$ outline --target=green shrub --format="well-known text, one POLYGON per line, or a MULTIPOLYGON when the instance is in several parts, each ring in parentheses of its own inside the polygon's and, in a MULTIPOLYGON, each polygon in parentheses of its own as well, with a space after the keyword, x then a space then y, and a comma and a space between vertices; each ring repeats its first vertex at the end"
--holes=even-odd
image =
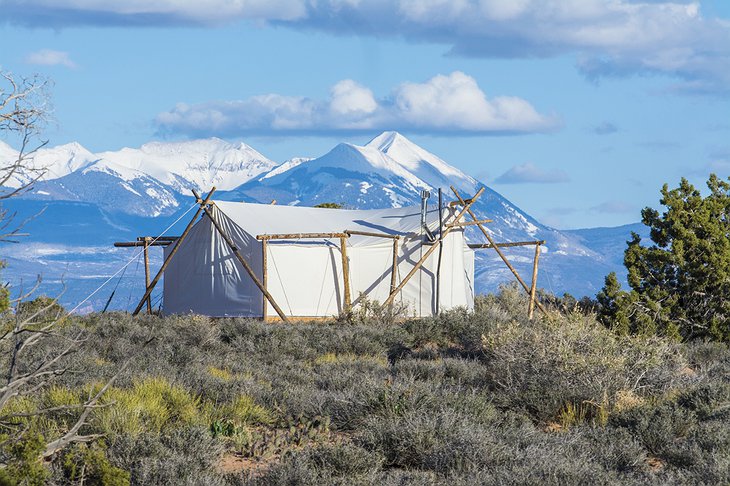
POLYGON ((26 431, 25 433, 14 437, 5 436, 0 438, 3 442, 0 451, 2 462, 6 467, 0 468, 0 484, 7 485, 25 485, 32 486, 45 484, 50 472, 44 467, 39 458, 46 447, 46 442, 40 433, 32 431, 26 431))
POLYGON ((122 486, 130 484, 130 474, 110 464, 105 452, 105 447, 102 442, 90 445, 82 444, 75 444, 63 457, 63 470, 65 478, 72 482, 82 482, 91 486, 122 486))
POLYGON ((96 409, 94 414, 93 425, 104 433, 112 435, 121 434, 138 435, 144 432, 161 432, 175 426, 198 424, 205 420, 201 413, 200 400, 181 387, 172 384, 162 377, 144 379, 135 383, 131 389, 110 387, 101 398, 101 404, 106 406, 96 409))

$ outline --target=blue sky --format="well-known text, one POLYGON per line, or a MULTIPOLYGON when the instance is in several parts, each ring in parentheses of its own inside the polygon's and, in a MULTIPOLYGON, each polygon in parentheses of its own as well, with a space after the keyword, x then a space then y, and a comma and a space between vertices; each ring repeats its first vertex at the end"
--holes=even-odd
POLYGON ((196 1, 0 0, 0 67, 18 74, 42 73, 52 79, 55 120, 46 133, 52 145, 76 141, 93 151, 113 150, 157 139, 180 139, 213 136, 246 142, 274 160, 323 154, 339 141, 363 144, 383 130, 394 129, 468 173, 479 178, 543 222, 562 228, 618 225, 638 221, 641 207, 658 205, 659 188, 665 181, 675 186, 682 175, 701 186, 710 172, 730 176, 730 1, 683 2, 611 0, 361 0, 202 0, 196 1))

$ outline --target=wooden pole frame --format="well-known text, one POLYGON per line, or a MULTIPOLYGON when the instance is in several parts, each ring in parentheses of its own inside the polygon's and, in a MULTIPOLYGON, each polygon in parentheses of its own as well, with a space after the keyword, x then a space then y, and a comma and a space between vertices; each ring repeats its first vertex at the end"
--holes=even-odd
MULTIPOLYGON (((262 248, 262 287, 268 291, 268 240, 261 240, 262 248)), ((266 318, 267 320, 268 302, 266 295, 262 292, 263 307, 262 308, 262 317, 265 322, 266 318)))
POLYGON ((400 235, 393 235, 382 233, 353 230, 346 230, 343 232, 349 236, 355 235, 366 236, 383 238, 396 239, 400 239, 400 235))
POLYGON ((463 227, 476 225, 481 224, 490 223, 494 221, 490 219, 482 219, 482 220, 463 222, 453 223, 449 225, 446 225, 446 227, 463 227))
POLYGON ((539 242, 535 247, 535 253, 533 267, 532 279, 530 291, 530 299, 528 307, 528 319, 532 320, 533 318, 536 299, 537 278, 538 270, 538 264, 541 250, 539 242))
POLYGON ((143 297, 132 314, 135 316, 139 313, 145 302, 151 295, 154 288, 162 276, 165 270, 176 253, 180 246, 187 236, 197 219, 208 203, 216 189, 214 186, 202 202, 195 192, 196 200, 200 206, 175 244, 167 258, 164 261, 162 266, 152 281, 147 288, 143 297))
POLYGON ((391 279, 390 286, 389 295, 393 294, 396 288, 397 272, 398 262, 399 240, 401 238, 394 238, 393 241, 392 269, 391 274, 391 279))
MULTIPOLYGON (((390 294, 388 298, 384 301, 383 305, 386 306, 390 305, 398 292, 400 292, 407 283, 420 268, 426 260, 438 247, 438 245, 432 244, 429 248, 406 276, 394 290, 390 294)), ((457 215, 453 222, 457 222, 461 219, 471 206, 481 195, 486 188, 482 187, 477 192, 457 215)), ((440 235, 438 240, 434 243, 441 241, 455 228, 453 227, 447 227, 444 232, 440 235)))
POLYGON ((344 295, 344 312, 347 313, 351 310, 350 275, 349 274, 349 260, 347 254, 347 236, 340 236, 340 243, 342 263, 344 295))
MULTIPOLYGON (((149 242, 153 239, 149 237, 144 237, 144 246, 143 250, 144 256, 145 283, 145 289, 149 288, 150 282, 150 277, 149 254, 148 255, 149 242)), ((147 301, 147 310, 148 314, 152 315, 151 296, 148 296, 147 301)))
POLYGON ((282 234, 265 234, 257 235, 256 239, 261 241, 266 240, 285 240, 308 239, 317 239, 340 238, 348 238, 349 236, 346 232, 340 233, 304 233, 282 234))
POLYGON ((509 247, 515 247, 526 246, 541 245, 545 244, 545 240, 539 240, 537 241, 511 242, 490 244, 468 244, 468 247, 472 249, 490 249, 496 247, 500 248, 509 247))
MULTIPOLYGON (((271 295, 258 278, 250 265, 241 254, 231 238, 227 235, 213 216, 207 206, 207 198, 201 206, 208 217, 213 224, 215 228, 223 238, 256 285, 275 310, 283 322, 289 322, 287 317, 271 295)), ((199 196, 195 190, 193 190, 193 194, 200 200, 199 196)))
MULTIPOLYGON (((481 224, 477 224, 478 227, 506 265, 510 270, 527 293, 529 294, 530 290, 514 267, 510 263, 486 230, 481 224)), ((463 199, 455 187, 451 186, 450 188, 457 198, 459 203, 462 205, 469 214, 474 221, 478 221, 478 219, 470 208, 473 198, 468 202, 463 199)), ((540 310, 546 315, 548 315, 547 311, 541 303, 535 299, 535 303, 540 310)))

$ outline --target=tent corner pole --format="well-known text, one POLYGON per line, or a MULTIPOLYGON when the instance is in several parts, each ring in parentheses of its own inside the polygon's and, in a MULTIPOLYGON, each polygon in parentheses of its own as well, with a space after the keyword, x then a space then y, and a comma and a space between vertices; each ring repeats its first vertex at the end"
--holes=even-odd
POLYGON ((540 244, 538 243, 535 247, 535 253, 533 267, 532 279, 530 291, 530 296, 528 308, 528 319, 531 320, 533 319, 536 297, 537 278, 538 270, 538 266, 540 254, 540 244))
MULTIPOLYGON (((478 223, 477 225, 483 234, 498 254, 501 259, 510 270, 526 292, 529 294, 530 290, 524 281, 506 257, 495 243, 482 224, 478 223)), ((455 187, 451 186, 451 190, 456 196, 459 202, 463 205, 471 205, 463 199, 455 187)), ((536 306, 547 316, 547 311, 541 303, 536 299, 535 302, 536 306)), ((475 222, 479 220, 478 219, 471 209, 467 209, 468 213, 475 222)))
POLYGON ((147 288, 144 295, 135 309, 132 315, 136 316, 140 311, 144 305, 145 301, 150 297, 154 288, 159 281, 167 267, 179 248, 181 244, 185 239, 195 223, 200 214, 208 203, 217 188, 213 187, 212 188, 204 200, 201 200, 197 193, 193 191, 196 198, 196 201, 199 205, 198 209, 193 217, 188 224, 184 231, 178 239, 170 253, 164 261, 162 266, 152 281, 147 288))
POLYGON ((340 241, 343 275, 344 311, 346 314, 350 312, 351 308, 350 277, 349 272, 349 260, 347 254, 347 237, 340 236, 340 241))
MULTIPOLYGON (((264 289, 267 289, 268 281, 268 271, 267 254, 268 240, 265 239, 261 241, 262 247, 262 285, 264 289)), ((267 311, 268 303, 266 295, 262 291, 263 302, 262 313, 262 318, 265 322, 267 318, 267 311)))
POLYGON ((227 233, 220 226, 207 207, 201 205, 205 213, 213 224, 216 230, 223 238, 250 277, 275 310, 283 322, 289 322, 287 317, 271 295, 258 278, 250 265, 243 256, 235 245, 233 241, 227 233))
MULTIPOLYGON (((145 235, 144 240, 144 245, 143 249, 144 257, 145 283, 145 289, 149 288, 150 284, 150 277, 149 254, 148 250, 149 246, 149 242, 153 239, 145 235)), ((152 315, 151 298, 149 295, 146 301, 147 309, 147 313, 152 315)))

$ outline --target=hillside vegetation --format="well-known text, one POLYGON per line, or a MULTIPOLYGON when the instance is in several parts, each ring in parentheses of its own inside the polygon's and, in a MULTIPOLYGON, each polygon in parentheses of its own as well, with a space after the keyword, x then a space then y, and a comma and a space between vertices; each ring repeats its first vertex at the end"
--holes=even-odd
MULTIPOLYGON (((282 325, 242 319, 213 320, 202 317, 136 318, 119 313, 70 318, 60 333, 69 337, 82 330, 87 339, 76 353, 68 355, 68 371, 29 395, 12 399, 1 412, 4 437, 22 427, 22 440, 2 442, 1 484, 261 484, 728 484, 730 480, 730 352, 725 344, 696 341, 685 345, 657 337, 619 336, 598 323, 595 317, 574 312, 526 321, 526 300, 511 286, 496 296, 479 297, 475 312, 453 311, 436 318, 395 322, 376 307, 347 321, 282 325), (93 410, 82 433, 100 435, 91 442, 73 445, 57 453, 46 466, 36 461, 37 452, 72 425, 80 412, 60 405, 83 403, 130 358, 129 364, 93 410)), ((64 344, 61 338, 43 340, 32 352, 36 358, 54 354, 64 344)))

